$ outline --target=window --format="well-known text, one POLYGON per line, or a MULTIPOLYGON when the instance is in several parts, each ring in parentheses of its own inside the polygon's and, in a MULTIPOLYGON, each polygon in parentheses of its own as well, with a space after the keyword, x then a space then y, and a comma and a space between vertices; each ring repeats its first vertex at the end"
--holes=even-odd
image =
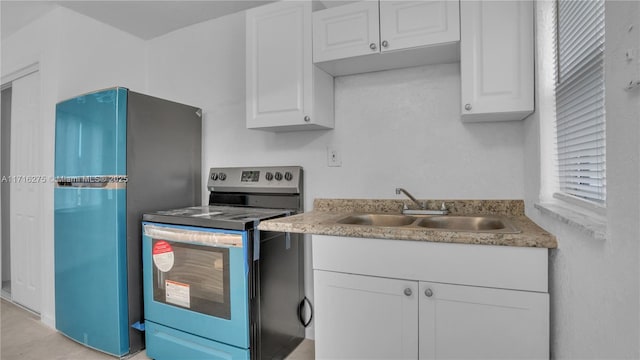
POLYGON ((557 49, 556 90, 556 124, 557 156, 560 194, 598 205, 604 206, 606 197, 605 138, 604 71, 604 0, 557 0, 557 11, 556 45, 557 49))

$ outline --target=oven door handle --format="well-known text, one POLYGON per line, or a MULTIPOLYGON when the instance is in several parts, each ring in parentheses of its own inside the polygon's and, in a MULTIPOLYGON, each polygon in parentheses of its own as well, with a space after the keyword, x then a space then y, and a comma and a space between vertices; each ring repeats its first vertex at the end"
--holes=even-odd
POLYGON ((313 307, 309 299, 305 296, 301 302, 299 303, 298 310, 298 316, 299 320, 301 323, 305 328, 309 326, 313 318, 313 307), (305 321, 304 316, 304 311, 305 303, 308 304, 309 310, 309 316, 308 320, 305 321))
POLYGON ((143 224, 143 234, 152 238, 184 243, 192 244, 215 247, 234 247, 241 248, 243 247, 242 236, 238 234, 232 234, 215 232, 188 230, 176 228, 157 226, 149 224, 143 224))

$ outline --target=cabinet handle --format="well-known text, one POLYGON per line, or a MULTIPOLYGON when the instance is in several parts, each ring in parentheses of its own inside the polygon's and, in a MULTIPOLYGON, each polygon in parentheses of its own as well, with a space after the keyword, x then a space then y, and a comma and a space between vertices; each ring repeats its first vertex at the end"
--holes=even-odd
POLYGON ((428 298, 429 297, 433 296, 433 292, 432 290, 428 288, 428 289, 425 290, 425 294, 428 298))
POLYGON ((472 105, 468 103, 466 104, 465 104, 464 108, 466 109, 464 110, 470 111, 472 109, 472 105))
POLYGON ((409 296, 413 295, 412 294, 412 292, 411 288, 405 288, 404 291, 404 295, 409 296))
POLYGON ((305 116, 304 119, 305 122, 310 122, 310 117, 309 116, 305 116))
POLYGON ((377 48, 377 47, 375 43, 371 43, 369 46, 371 50, 376 50, 377 48))
POLYGON ((383 46, 381 47, 387 48, 389 44, 388 45, 388 41, 384 40, 385 41, 382 41, 381 45, 383 46))

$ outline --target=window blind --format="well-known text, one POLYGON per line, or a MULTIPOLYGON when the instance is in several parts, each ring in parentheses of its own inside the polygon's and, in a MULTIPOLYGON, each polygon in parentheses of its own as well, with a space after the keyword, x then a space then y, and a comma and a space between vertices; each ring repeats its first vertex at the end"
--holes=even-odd
POLYGON ((604 205, 606 197, 604 76, 604 0, 557 0, 557 63, 556 110, 557 154, 558 158, 560 191, 594 203, 604 205))

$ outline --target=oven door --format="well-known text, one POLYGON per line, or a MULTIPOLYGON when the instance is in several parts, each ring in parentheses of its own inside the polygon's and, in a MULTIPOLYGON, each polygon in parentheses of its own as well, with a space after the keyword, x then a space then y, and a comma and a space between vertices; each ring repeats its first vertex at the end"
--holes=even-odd
POLYGON ((249 349, 249 339, 248 250, 247 233, 242 231, 233 231, 143 222, 143 270, 145 319, 168 327, 245 349, 249 349))

